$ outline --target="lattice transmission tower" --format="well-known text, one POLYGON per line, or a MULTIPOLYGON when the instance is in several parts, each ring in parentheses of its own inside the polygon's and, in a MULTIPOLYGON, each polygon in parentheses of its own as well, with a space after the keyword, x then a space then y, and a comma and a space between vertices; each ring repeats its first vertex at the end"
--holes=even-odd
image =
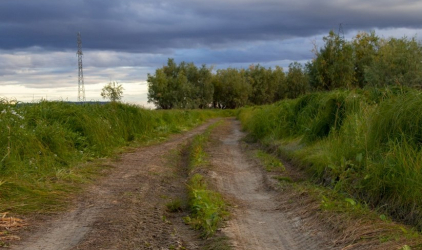
POLYGON ((81 35, 79 31, 77 34, 77 41, 78 49, 77 53, 78 57, 78 101, 83 102, 85 101, 85 94, 84 81, 83 74, 82 57, 83 55, 82 50, 82 46, 81 35))
POLYGON ((340 23, 339 26, 338 33, 338 37, 343 40, 344 40, 344 36, 343 23, 340 23))

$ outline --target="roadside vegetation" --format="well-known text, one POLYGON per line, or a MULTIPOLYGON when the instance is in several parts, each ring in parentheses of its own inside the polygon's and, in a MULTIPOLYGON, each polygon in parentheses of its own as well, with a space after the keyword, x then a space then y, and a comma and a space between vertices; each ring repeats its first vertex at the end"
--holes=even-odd
POLYGON ((238 116, 246 130, 262 143, 276 148, 279 153, 305 169, 313 178, 315 182, 327 186, 340 193, 347 194, 354 200, 373 208, 377 211, 414 226, 418 229, 422 230, 422 183, 421 166, 422 116, 418 111, 422 104, 422 95, 421 91, 405 88, 394 88, 378 89, 371 88, 363 90, 338 90, 330 92, 321 92, 309 94, 293 100, 287 100, 271 105, 240 109, 238 116))
MULTIPOLYGON (((191 211, 191 214, 185 218, 185 222, 191 225, 194 229, 198 229, 202 231, 201 235, 205 238, 212 236, 216 233, 216 230, 222 226, 224 221, 228 215, 227 206, 222 197, 218 192, 214 191, 208 187, 207 179, 201 172, 207 165, 207 155, 204 150, 207 142, 208 142, 211 131, 221 123, 216 123, 211 126, 202 134, 195 136, 189 145, 187 151, 187 159, 189 175, 188 185, 189 197, 189 207, 191 211)), ((217 249, 222 249, 221 247, 217 249)))
POLYGON ((98 176, 107 167, 95 160, 113 156, 125 147, 130 145, 134 146, 162 141, 170 134, 185 131, 203 122, 209 118, 222 115, 222 112, 208 111, 185 111, 181 110, 165 111, 158 111, 146 110, 133 105, 128 105, 115 102, 103 105, 97 104, 89 104, 79 105, 63 102, 43 102, 32 104, 11 104, 6 101, 1 101, 0 109, 0 213, 9 211, 15 214, 21 214, 29 212, 48 213, 61 209, 68 197, 77 190, 81 183, 89 182, 94 176, 98 176), (90 161, 95 161, 90 164, 84 164, 90 161))
POLYGON ((283 162, 276 156, 280 157, 280 151, 273 151, 275 147, 267 147, 266 149, 272 152, 265 152, 261 150, 254 150, 254 157, 258 158, 261 166, 268 172, 267 176, 279 182, 269 182, 277 189, 282 190, 279 195, 283 201, 280 205, 280 210, 293 211, 301 215, 302 223, 314 228, 326 228, 330 234, 331 243, 336 246, 348 246, 344 249, 366 249, 379 250, 391 249, 398 250, 421 249, 422 245, 422 238, 416 229, 399 223, 395 223, 388 215, 378 213, 372 210, 364 203, 359 202, 346 193, 323 187, 310 181, 305 178, 306 176, 295 168, 288 162, 283 162), (285 166, 286 163, 287 168, 280 168, 280 166, 285 166))

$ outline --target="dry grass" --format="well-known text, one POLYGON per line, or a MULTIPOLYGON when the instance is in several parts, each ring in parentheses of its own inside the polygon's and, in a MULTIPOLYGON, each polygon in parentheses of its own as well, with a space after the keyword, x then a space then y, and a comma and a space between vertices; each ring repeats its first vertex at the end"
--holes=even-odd
POLYGON ((3 246, 7 245, 7 242, 18 240, 20 240, 20 237, 13 235, 13 232, 23 228, 27 226, 27 223, 23 220, 15 217, 11 217, 7 216, 7 213, 0 213, 1 218, 0 219, 0 246, 3 246))

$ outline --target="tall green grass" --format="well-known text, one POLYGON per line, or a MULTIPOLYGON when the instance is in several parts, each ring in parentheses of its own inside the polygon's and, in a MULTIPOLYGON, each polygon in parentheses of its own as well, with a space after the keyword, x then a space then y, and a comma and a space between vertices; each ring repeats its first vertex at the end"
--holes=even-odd
POLYGON ((371 89, 308 94, 294 100, 288 100, 267 106, 243 109, 239 113, 238 117, 242 121, 244 128, 263 143, 278 144, 281 152, 299 164, 309 172, 316 181, 341 192, 345 192, 398 219, 403 220, 422 229, 422 114, 419 110, 422 106, 422 95, 420 91, 396 88, 382 89, 371 89))
POLYGON ((89 181, 94 171, 100 171, 99 167, 86 167, 82 163, 96 159, 113 155, 120 148, 129 144, 150 142, 160 140, 169 134, 184 131, 203 122, 209 118, 222 115, 222 113, 211 111, 182 110, 162 111, 145 110, 136 106, 118 103, 77 105, 64 102, 43 102, 32 104, 23 104, 17 105, 2 101, 0 107, 0 211, 9 210, 18 213, 37 211, 43 212, 57 209, 62 203, 57 201, 65 199, 68 193, 76 188, 74 184, 89 181))

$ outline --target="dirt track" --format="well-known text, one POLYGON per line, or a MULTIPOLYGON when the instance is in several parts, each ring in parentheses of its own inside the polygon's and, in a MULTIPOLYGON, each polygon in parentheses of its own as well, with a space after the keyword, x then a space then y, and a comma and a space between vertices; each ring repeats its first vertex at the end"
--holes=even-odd
MULTIPOLYGON (((205 243, 198 238, 198 234, 182 223, 182 214, 167 213, 165 205, 175 197, 184 196, 186 176, 179 169, 176 150, 193 136, 204 131, 212 121, 182 135, 177 136, 162 144, 137 149, 133 152, 121 155, 119 160, 110 163, 113 167, 108 176, 102 179, 75 202, 71 210, 44 223, 39 223, 22 234, 23 241, 16 243, 11 249, 51 250, 102 249, 201 249, 205 243)), ((214 130, 212 137, 214 141, 209 149, 211 168, 208 174, 214 181, 216 188, 232 202, 232 217, 223 231, 231 240, 234 249, 289 249, 328 249, 317 232, 300 228, 297 218, 287 215, 280 211, 276 191, 269 189, 265 184, 265 180, 262 170, 246 157, 239 142, 243 135, 239 130, 241 125, 233 119, 227 119, 225 124, 214 130)))
POLYGON ((232 243, 235 249, 252 249, 261 250, 268 249, 291 250, 308 249, 306 250, 328 249, 315 233, 315 232, 299 230, 297 218, 292 218, 280 211, 277 192, 270 189, 267 184, 266 175, 260 167, 256 166, 255 162, 245 157, 244 152, 241 147, 240 141, 244 135, 239 129, 241 124, 237 121, 231 120, 229 125, 224 127, 219 133, 214 134, 214 139, 217 139, 217 144, 210 151, 210 156, 214 171, 211 175, 214 179, 216 183, 216 187, 219 191, 227 196, 232 198, 234 204, 237 208, 233 210, 233 218, 228 222, 228 226, 223 231, 232 239, 232 243))

